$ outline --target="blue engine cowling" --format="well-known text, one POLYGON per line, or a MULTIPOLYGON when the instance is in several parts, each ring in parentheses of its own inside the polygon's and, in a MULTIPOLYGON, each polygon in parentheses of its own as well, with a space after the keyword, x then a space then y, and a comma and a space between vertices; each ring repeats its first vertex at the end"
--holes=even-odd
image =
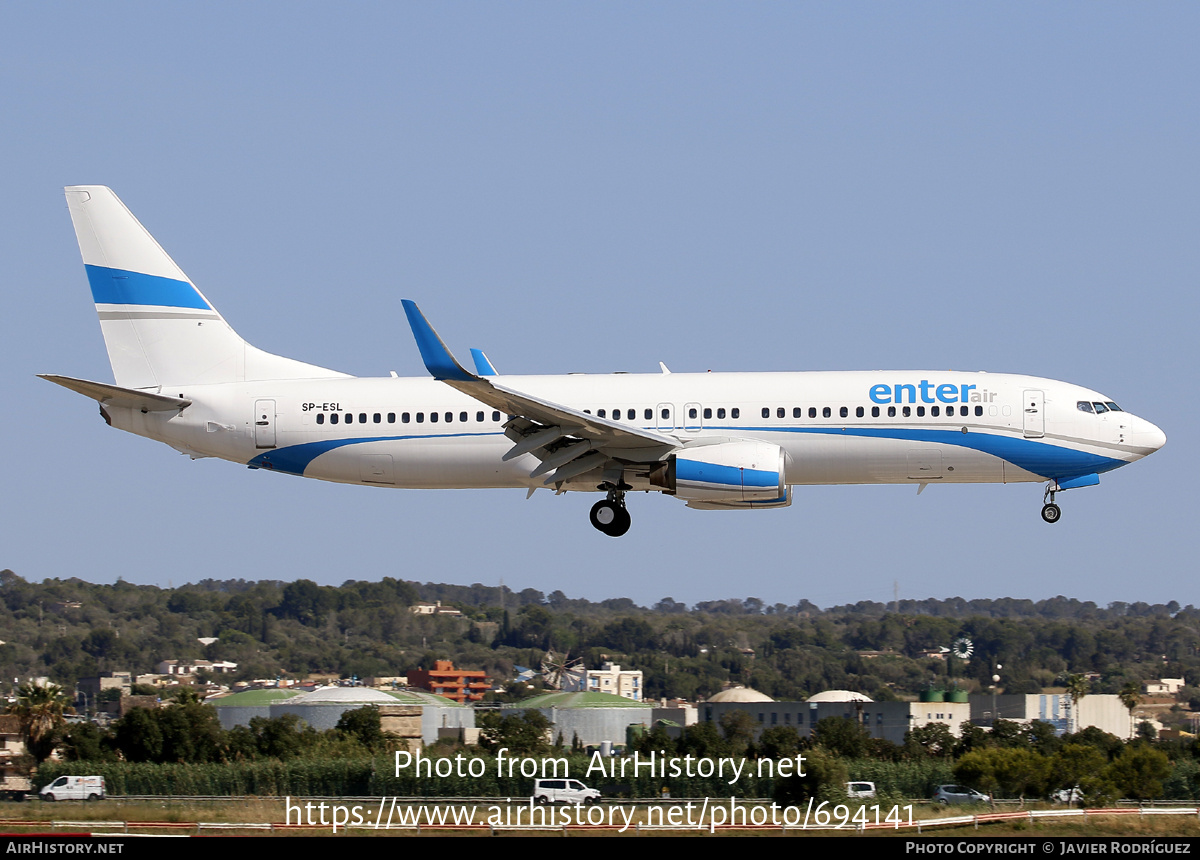
POLYGON ((739 503, 749 502, 786 504, 785 454, 779 446, 761 441, 743 440, 686 448, 669 457, 665 473, 651 480, 667 492, 690 502, 739 503))

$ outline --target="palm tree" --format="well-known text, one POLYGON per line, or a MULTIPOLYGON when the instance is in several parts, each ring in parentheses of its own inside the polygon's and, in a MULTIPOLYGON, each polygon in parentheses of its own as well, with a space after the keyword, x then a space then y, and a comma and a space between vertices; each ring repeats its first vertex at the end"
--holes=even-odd
POLYGON ((1067 693, 1070 698, 1072 719, 1075 725, 1075 732, 1079 732, 1079 723, 1078 708, 1079 702, 1089 693, 1089 686, 1086 677, 1080 674, 1072 674, 1066 678, 1066 687, 1067 693))
POLYGON ((1130 681, 1121 688, 1118 695, 1123 705, 1128 709, 1130 716, 1130 738, 1134 733, 1134 718, 1133 713, 1135 708, 1141 703, 1140 686, 1137 682, 1130 681))
POLYGON ((29 682, 18 687, 16 702, 8 707, 8 712, 19 718, 27 751, 40 763, 50 756, 59 738, 59 732, 64 723, 63 714, 68 702, 63 689, 57 685, 29 682))

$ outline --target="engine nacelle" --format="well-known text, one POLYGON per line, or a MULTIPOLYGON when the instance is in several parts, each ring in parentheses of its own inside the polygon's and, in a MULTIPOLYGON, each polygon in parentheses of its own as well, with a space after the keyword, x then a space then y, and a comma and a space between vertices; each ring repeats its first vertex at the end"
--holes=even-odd
POLYGON ((684 449, 669 457, 664 467, 651 473, 651 484, 688 501, 721 503, 756 502, 786 502, 785 454, 779 446, 761 441, 742 440, 684 449))

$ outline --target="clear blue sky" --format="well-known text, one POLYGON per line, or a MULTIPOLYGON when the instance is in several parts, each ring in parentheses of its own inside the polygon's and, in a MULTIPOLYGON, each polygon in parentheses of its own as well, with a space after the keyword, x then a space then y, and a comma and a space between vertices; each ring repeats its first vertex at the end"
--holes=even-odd
POLYGON ((7 275, 3 318, 3 507, 0 564, 29 579, 64 577, 177 585, 205 578, 411 579, 561 589, 571 597, 700 600, 734 597, 828 605, 903 597, 1015 597, 1196 603, 1196 341, 1200 214, 1200 9, 1193 4, 517 3, 506 4, 44 3, 0 7, 0 150, 5 164, 0 235, 7 275), (658 495, 630 497, 635 526, 623 540, 606 539, 586 523, 592 496, 506 491, 410 492, 331 485, 184 457, 163 446, 107 428, 91 402, 33 377, 40 371, 112 379, 61 189, 66 184, 110 184, 241 334, 260 348, 360 375, 423 374, 399 301, 415 298, 455 351, 481 346, 504 373, 694 370, 955 369, 1030 373, 1093 387, 1165 429, 1169 442, 1155 457, 1105 476, 1100 487, 1065 494, 1060 525, 1040 521, 1041 486, 911 487, 802 488, 786 511, 708 513, 658 495))

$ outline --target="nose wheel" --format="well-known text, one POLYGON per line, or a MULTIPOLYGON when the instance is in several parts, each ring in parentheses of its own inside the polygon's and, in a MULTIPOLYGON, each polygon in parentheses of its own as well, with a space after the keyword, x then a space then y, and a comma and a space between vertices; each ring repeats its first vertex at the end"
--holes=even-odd
POLYGON ((1061 514, 1061 508, 1054 502, 1055 494, 1053 488, 1056 484, 1052 481, 1044 496, 1044 503, 1041 513, 1042 518, 1046 523, 1053 524, 1059 521, 1061 514))
POLYGON ((597 502, 591 509, 589 518, 592 525, 598 530, 611 537, 619 537, 623 535, 629 530, 631 523, 631 518, 625 505, 625 490, 613 488, 608 490, 607 499, 597 502))

